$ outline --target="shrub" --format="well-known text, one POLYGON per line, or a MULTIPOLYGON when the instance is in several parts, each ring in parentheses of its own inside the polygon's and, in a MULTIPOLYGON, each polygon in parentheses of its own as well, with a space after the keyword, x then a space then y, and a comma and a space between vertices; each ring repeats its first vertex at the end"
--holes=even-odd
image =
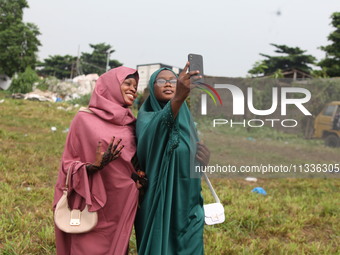
POLYGON ((31 67, 27 67, 23 73, 19 73, 18 76, 13 79, 10 87, 9 90, 14 93, 26 93, 31 92, 33 87, 34 83, 39 81, 39 78, 37 74, 31 67))
POLYGON ((69 102, 72 104, 78 104, 82 106, 88 106, 90 101, 91 96, 91 92, 90 94, 87 94, 75 99, 70 100, 69 102))
POLYGON ((59 81, 58 79, 52 76, 48 77, 46 77, 40 80, 37 85, 36 88, 42 91, 46 91, 50 89, 49 88, 57 84, 59 81))

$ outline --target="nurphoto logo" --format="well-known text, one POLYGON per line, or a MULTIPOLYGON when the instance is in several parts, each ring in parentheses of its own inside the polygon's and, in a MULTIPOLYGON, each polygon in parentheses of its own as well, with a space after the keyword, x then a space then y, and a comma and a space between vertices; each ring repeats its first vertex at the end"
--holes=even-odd
MULTIPOLYGON (((267 109, 257 109, 254 105, 254 92, 252 87, 248 87, 246 91, 247 100, 245 100, 245 96, 243 91, 238 86, 229 84, 215 84, 215 86, 210 88, 214 89, 213 91, 220 101, 221 107, 223 104, 220 95, 215 89, 224 90, 232 95, 232 116, 240 116, 245 115, 245 107, 247 106, 248 111, 255 116, 268 116, 277 111, 278 107, 280 107, 280 116, 287 116, 287 109, 289 105, 292 105, 299 109, 303 115, 308 116, 312 115, 304 105, 306 103, 311 99, 311 94, 309 90, 305 88, 295 87, 272 87, 272 91, 271 106, 267 109), (289 95, 294 95, 298 98, 290 98, 289 95)), ((230 124, 230 127, 237 125, 252 127, 261 127, 268 123, 272 128, 278 123, 283 127, 296 127, 299 122, 295 119, 280 119, 276 118, 260 119, 245 119, 236 121, 232 119, 215 118, 212 123, 213 126, 230 124)), ((206 90, 203 90, 208 93, 201 94, 201 115, 207 115, 207 94, 210 96, 216 105, 216 100, 210 92, 206 90)))

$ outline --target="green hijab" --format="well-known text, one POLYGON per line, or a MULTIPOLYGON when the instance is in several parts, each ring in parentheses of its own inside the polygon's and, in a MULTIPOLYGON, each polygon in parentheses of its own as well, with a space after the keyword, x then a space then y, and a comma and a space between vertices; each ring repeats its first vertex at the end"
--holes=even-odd
POLYGON ((201 194, 201 182, 199 178, 190 178, 190 171, 197 163, 195 159, 198 137, 187 104, 183 103, 175 119, 173 115, 170 101, 164 104, 157 101, 154 92, 154 85, 157 75, 164 70, 173 70, 166 68, 161 68, 152 75, 149 83, 150 95, 139 110, 136 129, 137 137, 137 154, 141 169, 149 176, 149 186, 144 199, 138 210, 136 220, 136 233, 138 250, 139 254, 203 254, 203 226, 204 222, 203 201, 201 194))
MULTIPOLYGON (((151 126, 157 124, 158 121, 153 119, 162 114, 160 113, 166 105, 171 109, 170 102, 165 103, 157 101, 154 91, 154 87, 155 81, 158 75, 161 71, 166 70, 170 71, 177 77, 179 76, 170 69, 168 68, 161 68, 152 74, 150 78, 149 85, 149 90, 150 94, 139 110, 138 115, 136 130, 137 136, 140 140, 139 144, 143 144, 144 139, 148 139, 151 133, 158 133, 157 130, 153 130, 151 126), (149 133, 150 131, 149 135, 143 133, 147 130, 149 133)), ((170 150, 175 149, 178 143, 179 128, 186 133, 191 134, 190 139, 195 143, 198 141, 197 133, 193 123, 189 109, 186 102, 184 102, 181 107, 176 119, 173 119, 174 125, 171 131, 171 137, 170 141, 172 142, 168 149, 170 150)), ((141 150, 140 153, 144 154, 144 149, 140 146, 141 150)), ((195 144, 193 144, 194 147, 190 150, 196 151, 195 144)), ((172 114, 172 111, 169 112, 172 114)))

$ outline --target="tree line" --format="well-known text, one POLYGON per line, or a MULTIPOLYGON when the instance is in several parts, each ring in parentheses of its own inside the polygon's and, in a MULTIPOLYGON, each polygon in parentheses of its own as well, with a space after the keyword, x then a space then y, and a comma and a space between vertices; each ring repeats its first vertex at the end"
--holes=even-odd
POLYGON ((38 74, 42 76, 54 76, 60 79, 71 78, 77 75, 82 74, 96 73, 100 75, 105 72, 107 67, 113 68, 123 65, 117 60, 107 58, 114 52, 111 45, 105 43, 93 44, 89 44, 92 50, 91 54, 83 51, 79 57, 68 55, 51 55, 42 61, 38 60, 37 55, 38 49, 41 43, 37 37, 41 34, 38 27, 32 23, 25 23, 23 20, 23 10, 30 7, 26 0, 0 0, 0 74, 4 74, 10 77, 17 73, 31 72, 32 69, 38 74))
POLYGON ((108 58, 114 51, 111 45, 103 43, 97 44, 89 44, 92 50, 91 53, 82 52, 81 56, 77 57, 69 55, 56 55, 50 56, 43 61, 37 62, 37 71, 40 75, 47 76, 54 76, 58 78, 58 79, 71 78, 81 74, 85 74, 96 73, 100 75, 104 73, 107 67, 112 68, 117 67, 123 65, 118 60, 108 59, 108 58))

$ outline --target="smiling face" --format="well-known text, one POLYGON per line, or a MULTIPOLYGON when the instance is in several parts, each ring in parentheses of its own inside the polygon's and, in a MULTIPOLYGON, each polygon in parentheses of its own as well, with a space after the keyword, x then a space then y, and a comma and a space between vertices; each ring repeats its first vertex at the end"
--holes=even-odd
POLYGON ((137 82, 135 78, 127 77, 129 78, 125 79, 121 86, 121 90, 124 101, 127 106, 131 106, 136 98, 137 96, 137 82))
POLYGON ((168 70, 163 70, 157 75, 154 86, 154 93, 157 100, 161 102, 166 102, 172 99, 175 94, 176 90, 176 86, 174 86, 168 81, 173 80, 177 80, 177 78, 174 73, 168 70), (159 86, 157 82, 158 79, 162 79, 166 80, 165 84, 159 86))

